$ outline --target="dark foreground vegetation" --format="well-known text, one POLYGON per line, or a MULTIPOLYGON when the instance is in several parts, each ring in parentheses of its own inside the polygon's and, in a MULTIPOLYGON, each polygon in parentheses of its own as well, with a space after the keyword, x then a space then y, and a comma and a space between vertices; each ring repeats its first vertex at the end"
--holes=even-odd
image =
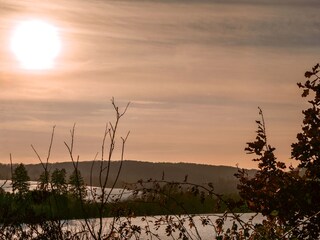
POLYGON ((228 197, 217 193, 212 183, 200 184, 190 182, 187 175, 182 181, 172 181, 167 179, 164 173, 160 179, 142 179, 125 187, 133 193, 129 199, 122 199, 122 194, 115 198, 108 191, 107 186, 116 187, 122 169, 125 144, 130 133, 121 139, 121 162, 115 170, 110 167, 116 140, 116 134, 119 121, 126 112, 128 104, 122 113, 112 100, 116 115, 115 123, 109 123, 105 131, 102 143, 100 160, 92 162, 89 183, 92 183, 93 175, 97 176, 100 193, 93 188, 85 188, 83 179, 79 170, 78 159, 73 150, 75 127, 71 130, 71 141, 65 144, 74 168, 67 185, 64 169, 51 172, 48 167, 54 132, 53 130, 47 156, 43 159, 33 147, 43 169, 39 181, 38 190, 28 191, 28 175, 24 165, 20 164, 11 173, 12 185, 14 193, 0 193, 1 220, 0 239, 134 239, 140 239, 143 233, 150 239, 164 239, 158 232, 161 227, 165 228, 166 238, 171 239, 287 239, 319 239, 320 235, 320 80, 319 74, 320 65, 318 64, 305 73, 306 81, 297 85, 303 90, 302 97, 308 98, 309 108, 303 111, 304 118, 301 132, 297 134, 297 141, 292 144, 291 158, 297 161, 298 167, 287 166, 276 158, 274 149, 267 140, 266 127, 262 110, 259 108, 260 119, 256 121, 258 127, 256 139, 252 142, 247 143, 246 152, 255 156, 253 160, 258 164, 258 169, 253 176, 243 169, 239 169, 235 176, 238 180, 239 196, 228 197), (249 211, 263 215, 264 219, 256 224, 253 220, 254 216, 248 221, 243 221, 238 213, 243 211, 249 211), (62 219, 79 217, 83 219, 77 228, 70 229, 62 219), (162 215, 153 221, 141 216, 142 225, 134 224, 133 219, 138 215, 162 215), (198 229, 199 225, 195 224, 196 218, 200 219, 201 225, 212 229, 207 236, 202 236, 198 229), (209 213, 224 212, 213 221, 209 213), (107 216, 112 217, 106 226, 103 218, 107 216), (115 171, 115 178, 110 178, 110 171, 115 171), (226 226, 227 220, 231 220, 233 224, 226 226), (93 174, 94 164, 99 166, 93 174), (154 222, 154 228, 149 225, 154 222), (88 200, 88 194, 92 197, 88 200))
MULTIPOLYGON (((45 188, 43 182, 39 182, 37 188, 29 191, 28 176, 18 176, 15 172, 22 172, 28 174, 21 163, 15 170, 12 184, 14 192, 8 192, 2 191, 0 194, 0 223, 6 224, 37 223, 49 220, 59 220, 93 218, 99 218, 99 202, 91 199, 92 193, 90 187, 85 187, 84 182, 79 171, 80 183, 79 185, 71 175, 68 184, 63 174, 59 179, 53 178, 57 172, 65 173, 64 169, 54 171, 48 189, 45 188)), ((248 210, 243 202, 241 202, 238 194, 221 195, 222 201, 216 197, 207 198, 206 196, 200 194, 195 194, 195 189, 179 187, 178 183, 169 182, 165 183, 163 182, 156 187, 153 185, 149 187, 145 186, 138 190, 133 190, 125 196, 120 193, 113 194, 109 202, 107 202, 103 208, 102 217, 141 216, 146 216, 170 214, 196 214, 223 213, 231 206, 237 212, 247 212, 248 210)), ((98 197, 100 193, 93 193, 98 197)))

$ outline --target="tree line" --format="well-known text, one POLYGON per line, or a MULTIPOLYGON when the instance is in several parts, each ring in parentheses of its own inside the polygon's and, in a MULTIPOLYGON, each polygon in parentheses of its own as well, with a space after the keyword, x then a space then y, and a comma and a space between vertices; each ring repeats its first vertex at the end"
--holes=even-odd
MULTIPOLYGON (((37 190, 42 191, 48 191, 50 188, 52 192, 59 194, 66 194, 67 192, 71 194, 77 195, 79 190, 84 197, 85 191, 85 185, 84 180, 79 170, 74 170, 69 177, 67 182, 67 174, 65 168, 59 169, 56 168, 51 174, 50 177, 48 172, 43 172, 40 176, 38 180, 37 186, 37 190)), ((12 188, 12 192, 20 195, 24 195, 29 192, 30 184, 30 178, 24 164, 20 163, 13 171, 11 181, 12 188)))

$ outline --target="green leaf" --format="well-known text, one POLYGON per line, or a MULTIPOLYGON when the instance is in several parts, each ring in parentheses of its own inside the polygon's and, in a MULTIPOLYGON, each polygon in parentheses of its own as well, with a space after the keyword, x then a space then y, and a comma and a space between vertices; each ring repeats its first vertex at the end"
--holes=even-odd
POLYGON ((270 215, 274 217, 278 216, 279 212, 277 210, 273 210, 270 215))

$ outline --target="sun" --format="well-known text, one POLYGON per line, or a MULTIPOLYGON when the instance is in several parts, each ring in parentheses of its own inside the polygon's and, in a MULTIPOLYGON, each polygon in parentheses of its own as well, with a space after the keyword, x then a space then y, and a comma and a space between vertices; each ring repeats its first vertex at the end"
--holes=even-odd
POLYGON ((14 30, 11 40, 11 49, 21 64, 22 68, 32 70, 41 70, 53 68, 55 59, 59 55, 61 48, 61 42, 58 31, 56 27, 44 21, 38 20, 27 20, 29 21, 24 21, 17 25, 17 26, 14 30))

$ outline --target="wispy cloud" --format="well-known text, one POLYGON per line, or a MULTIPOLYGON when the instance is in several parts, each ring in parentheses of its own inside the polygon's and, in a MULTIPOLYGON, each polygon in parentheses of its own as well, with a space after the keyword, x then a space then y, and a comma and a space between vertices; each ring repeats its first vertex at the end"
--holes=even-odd
MULTIPOLYGON (((107 120, 113 119, 112 108, 107 104, 112 95, 122 103, 133 101, 123 128, 132 130, 132 145, 127 147, 130 158, 158 161, 193 161, 234 165, 244 158, 241 150, 253 131, 257 105, 263 107, 269 114, 270 130, 281 142, 281 157, 287 155, 296 130, 299 126, 301 103, 295 83, 302 80, 304 71, 317 61, 320 48, 320 18, 318 12, 319 0, 287 0, 279 2, 275 0, 179 1, 152 0, 148 1, 83 1, 79 0, 39 1, 1 0, 0 5, 0 87, 1 131, 10 135, 10 141, 1 137, 1 142, 7 147, 15 142, 14 137, 19 138, 19 144, 29 143, 28 133, 37 132, 36 136, 43 140, 53 124, 60 125, 59 140, 67 137, 69 128, 75 122, 85 129, 81 131, 83 158, 90 158, 89 148, 101 141, 99 133, 107 120), (63 44, 61 54, 57 60, 55 70, 48 72, 31 72, 20 70, 8 46, 13 27, 20 21, 32 18, 43 18, 58 27, 63 44), (90 144, 86 143, 85 136, 90 137, 90 144), (189 146, 195 146, 195 151, 189 146)), ((0 153, 0 159, 6 158, 7 150, 3 147, 0 153)), ((28 151, 23 148, 21 156, 28 151)), ((244 165, 251 165, 247 160, 244 165)))

